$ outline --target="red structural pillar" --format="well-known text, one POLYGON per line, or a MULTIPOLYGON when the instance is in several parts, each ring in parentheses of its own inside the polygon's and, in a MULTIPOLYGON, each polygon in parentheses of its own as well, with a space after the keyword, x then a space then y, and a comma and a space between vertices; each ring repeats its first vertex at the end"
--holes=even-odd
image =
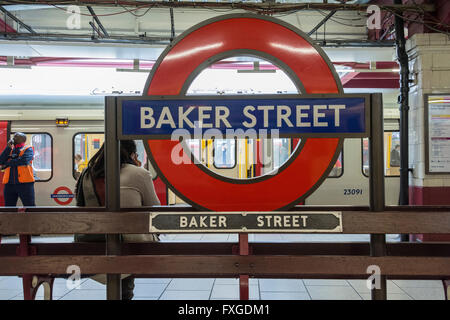
MULTIPOLYGON (((33 300, 33 291, 32 280, 33 276, 30 274, 23 274, 22 277, 23 288, 24 300, 33 300)), ((17 255, 21 257, 25 257, 30 255, 30 247, 29 245, 31 241, 31 236, 29 235, 19 235, 20 242, 17 252, 18 250, 17 255)))
MULTIPOLYGON (((239 278, 239 284, 240 300, 249 300, 249 275, 240 275, 239 278)), ((240 233, 239 236, 239 255, 249 255, 248 233, 240 233)))

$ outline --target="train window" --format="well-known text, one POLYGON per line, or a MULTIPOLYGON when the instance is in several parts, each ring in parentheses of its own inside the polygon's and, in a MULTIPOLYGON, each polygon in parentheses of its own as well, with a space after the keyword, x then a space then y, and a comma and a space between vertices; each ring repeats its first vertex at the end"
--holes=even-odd
POLYGON ((393 132, 384 132, 385 152, 385 176, 400 176, 400 135, 398 131, 393 132))
POLYGON ((222 169, 227 168, 227 169, 235 167, 236 163, 236 140, 232 139, 214 139, 214 167, 222 169))
MULTIPOLYGON (((25 133, 27 138, 26 143, 27 144, 32 146, 34 150, 34 156, 32 165, 36 182, 45 182, 50 180, 52 176, 53 169, 52 162, 53 158, 52 157, 53 150, 52 141, 52 136, 47 133, 25 133)), ((14 133, 12 132, 11 139, 14 133)))
MULTIPOLYGON (((394 176, 399 176, 400 162, 400 136, 398 131, 384 131, 384 158, 385 176, 389 177, 394 176)), ((368 177, 369 175, 369 142, 367 138, 363 138, 362 141, 362 170, 364 175, 368 177)))
POLYGON ((343 152, 341 152, 334 165, 329 175, 330 178, 337 178, 342 176, 343 172, 343 152))
MULTIPOLYGON (((73 159, 73 175, 76 180, 82 171, 87 165, 89 161, 98 150, 100 149, 104 142, 104 133, 79 133, 74 136, 73 141, 74 158, 73 159)), ((141 164, 141 166, 147 168, 147 163, 148 161, 146 151, 143 142, 140 140, 135 140, 136 143, 138 159, 141 164)))
POLYGON ((201 151, 200 140, 198 139, 187 139, 186 142, 187 146, 191 153, 194 157, 196 159, 195 162, 200 163, 201 161, 201 151))
POLYGON ((141 167, 143 167, 147 168, 146 164, 148 163, 147 155, 144 144, 143 144, 142 140, 135 140, 136 145, 137 149, 138 160, 140 161, 141 165, 141 167))
POLYGON ((73 158, 73 175, 76 180, 87 165, 89 161, 101 147, 104 141, 104 133, 78 133, 74 135, 73 142, 74 157, 73 158))
POLYGON ((291 152, 290 149, 291 149, 290 145, 291 139, 287 138, 281 138, 277 139, 272 139, 273 147, 273 170, 277 169, 285 163, 285 162, 289 157, 291 152))
POLYGON ((35 178, 37 182, 42 182, 49 181, 52 176, 52 138, 50 134, 46 133, 27 133, 27 142, 33 147, 34 151, 34 157, 32 165, 34 172, 35 178))

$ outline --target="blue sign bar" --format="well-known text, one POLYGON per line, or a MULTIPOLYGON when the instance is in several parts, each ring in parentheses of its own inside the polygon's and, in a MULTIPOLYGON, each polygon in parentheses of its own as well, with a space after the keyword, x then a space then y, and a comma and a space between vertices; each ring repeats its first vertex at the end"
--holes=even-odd
POLYGON ((368 129, 367 120, 367 96, 344 95, 288 96, 273 96, 268 97, 254 96, 225 96, 153 97, 118 97, 119 109, 122 125, 119 129, 120 138, 140 137, 150 139, 169 139, 174 132, 179 135, 183 132, 187 135, 214 133, 229 134, 238 129, 240 133, 252 131, 276 134, 282 137, 340 137, 360 137, 367 136, 368 129))

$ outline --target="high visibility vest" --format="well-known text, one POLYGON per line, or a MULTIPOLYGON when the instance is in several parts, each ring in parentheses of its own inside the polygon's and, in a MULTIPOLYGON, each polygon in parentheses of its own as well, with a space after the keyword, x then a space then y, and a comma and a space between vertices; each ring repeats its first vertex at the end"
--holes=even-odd
MULTIPOLYGON (((18 182, 21 183, 26 183, 33 182, 35 181, 33 171, 32 165, 32 161, 27 165, 17 166, 18 178, 18 182)), ((6 185, 9 181, 11 168, 7 167, 4 172, 3 180, 2 183, 6 185)), ((23 155, 27 149, 32 148, 34 153, 34 148, 31 146, 24 146, 21 150, 19 154, 19 157, 23 156, 23 155)), ((12 149, 10 155, 11 156, 13 152, 13 150, 12 149)))

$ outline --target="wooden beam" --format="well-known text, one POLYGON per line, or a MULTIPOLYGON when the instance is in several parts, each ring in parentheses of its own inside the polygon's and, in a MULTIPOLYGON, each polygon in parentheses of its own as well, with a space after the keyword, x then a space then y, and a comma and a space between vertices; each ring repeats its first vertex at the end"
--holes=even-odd
POLYGON ((306 278, 310 277, 335 276, 368 277, 366 271, 368 266, 373 265, 379 266, 383 275, 391 277, 403 276, 419 278, 436 277, 450 277, 450 257, 397 257, 341 256, 233 256, 171 256, 163 255, 143 256, 39 256, 17 257, 2 257, 0 267, 0 275, 39 274, 67 274, 67 267, 71 265, 79 266, 82 274, 97 274, 101 273, 116 274, 142 274, 164 276, 210 276, 235 277, 242 273, 257 277, 262 276, 285 277, 293 276, 306 278))
MULTIPOLYGON (((92 234, 149 233, 149 212, 69 212, 65 213, 45 212, 35 213, 0 213, 0 234, 66 234, 83 233, 92 234)), ((374 213, 363 211, 343 211, 342 215, 343 225, 343 234, 365 234, 369 233, 390 234, 401 233, 405 234, 412 233, 450 233, 450 211, 437 212, 431 211, 415 211, 411 212, 393 211, 387 211, 374 213)), ((293 214, 289 211, 276 213, 281 214, 286 213, 293 214)))
MULTIPOLYGON (((329 243, 323 242, 309 243, 250 243, 250 250, 253 255, 369 255, 369 242, 351 242, 329 243)), ((122 251, 124 255, 230 255, 238 244, 233 242, 221 243, 207 243, 203 242, 183 243, 158 242, 156 243, 122 243, 122 251)), ((440 243, 436 242, 422 243, 411 243, 402 242, 398 243, 387 243, 387 256, 437 256, 450 257, 450 243, 440 243)), ((41 255, 100 255, 104 253, 105 249, 105 243, 31 243, 32 247, 36 249, 36 254, 41 255)), ((18 244, 8 244, 0 245, 0 257, 11 256, 16 256, 16 252, 18 244)))

